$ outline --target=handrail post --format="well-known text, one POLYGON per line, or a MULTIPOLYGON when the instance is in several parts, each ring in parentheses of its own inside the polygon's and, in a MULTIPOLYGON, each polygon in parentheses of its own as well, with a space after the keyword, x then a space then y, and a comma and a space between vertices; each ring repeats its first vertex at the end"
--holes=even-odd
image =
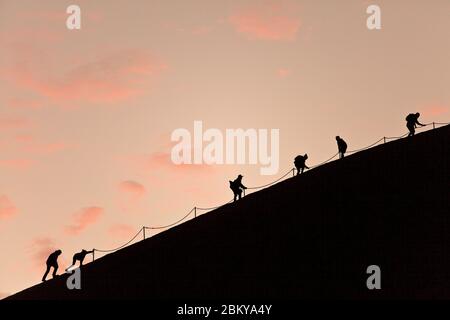
POLYGON ((93 249, 92 252, 92 260, 94 263, 95 259, 95 249, 93 249))
POLYGON ((295 176, 295 168, 292 168, 292 172, 294 178, 295 176))
POLYGON ((142 227, 143 233, 143 240, 147 239, 146 238, 145 231, 145 226, 142 227))
POLYGON ((198 217, 197 216, 197 209, 198 208, 194 207, 194 218, 198 217))
POLYGON ((433 129, 435 129, 435 122, 433 122, 433 129))
POLYGON ((386 143, 386 137, 383 137, 384 143, 386 143))

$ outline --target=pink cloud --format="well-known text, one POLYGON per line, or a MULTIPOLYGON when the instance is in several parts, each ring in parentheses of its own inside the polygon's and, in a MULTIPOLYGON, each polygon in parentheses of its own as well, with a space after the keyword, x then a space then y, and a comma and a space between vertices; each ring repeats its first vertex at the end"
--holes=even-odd
POLYGON ((137 231, 136 229, 129 225, 125 224, 115 224, 108 229, 108 233, 114 238, 127 239, 134 235, 137 231))
POLYGON ((48 154, 53 153, 64 150, 68 148, 67 144, 60 142, 57 142, 53 143, 44 143, 38 144, 40 143, 29 144, 24 147, 24 151, 35 154, 48 154))
POLYGON ((133 196, 142 197, 146 192, 146 190, 144 186, 137 182, 133 181, 124 181, 120 183, 120 190, 126 193, 132 194, 133 196))
POLYGON ((213 170, 213 166, 205 164, 180 164, 178 165, 173 163, 171 159, 171 154, 167 152, 158 152, 150 155, 144 160, 145 164, 144 164, 149 170, 158 168, 163 169, 168 169, 174 172, 179 173, 211 173, 213 170))
POLYGON ((34 238, 32 241, 31 245, 33 253, 33 260, 41 264, 45 264, 45 262, 49 255, 50 254, 56 250, 57 250, 55 246, 54 241, 52 238, 46 237, 40 237, 38 238, 34 238))
POLYGON ((36 139, 33 135, 29 134, 19 134, 15 136, 15 140, 14 142, 17 147, 22 151, 32 154, 50 154, 64 150, 69 148, 69 144, 60 141, 58 142, 41 142, 36 139))
POLYGON ((11 200, 5 195, 0 195, 0 220, 4 220, 9 219, 18 214, 18 210, 17 208, 11 200))
POLYGON ((292 6, 286 2, 284 3, 271 4, 266 2, 249 7, 242 8, 233 14, 228 18, 228 22, 233 26, 236 32, 243 34, 249 38, 253 39, 279 41, 294 41, 296 38, 301 25, 300 19, 292 14, 293 10, 292 6))
POLYGON ((119 199, 119 206, 121 210, 127 213, 135 213, 139 212, 141 202, 146 193, 146 188, 141 184, 137 182, 133 181, 124 181, 119 184, 119 189, 121 193, 119 199))
POLYGON ((439 116, 448 113, 450 109, 448 106, 442 105, 431 105, 424 108, 423 109, 422 113, 423 115, 431 117, 432 116, 439 116))
POLYGON ((19 170, 23 170, 28 169, 34 165, 36 161, 29 159, 19 158, 15 158, 13 159, 3 159, 5 160, 0 159, 0 167, 2 167, 19 170))
POLYGON ((291 74, 291 70, 290 70, 286 68, 279 68, 276 73, 279 78, 285 78, 291 74))
POLYGON ((20 129, 29 126, 30 123, 29 120, 23 117, 17 116, 2 116, 4 117, 0 117, 0 129, 20 129))
POLYGON ((39 100, 33 99, 15 98, 13 98, 8 101, 7 105, 12 108, 21 109, 39 109, 43 107, 43 102, 39 100))
POLYGON ((124 52, 78 66, 60 76, 50 75, 42 76, 36 66, 17 66, 9 71, 9 76, 20 89, 26 89, 45 98, 50 99, 53 103, 73 107, 80 103, 115 103, 130 99, 143 94, 148 91, 147 81, 151 80, 166 69, 167 65, 144 52, 137 51, 124 52))
POLYGON ((72 235, 76 235, 85 230, 89 226, 97 222, 99 218, 103 215, 104 211, 103 208, 97 207, 88 207, 81 210, 73 215, 73 222, 71 225, 67 226, 65 230, 67 234, 72 235))
MULTIPOLYGON (((48 237, 38 237, 31 240, 31 244, 29 245, 29 249, 31 252, 32 270, 37 271, 44 273, 46 261, 49 255, 58 249, 62 250, 64 255, 64 250, 56 246, 54 238, 48 237)), ((59 267, 58 274, 62 270, 64 270, 67 265, 66 261, 60 256, 58 260, 59 267)))
POLYGON ((39 41, 44 42, 48 44, 58 42, 64 39, 64 32, 62 32, 57 28, 53 28, 36 23, 30 28, 30 20, 29 23, 25 25, 20 26, 8 31, 4 30, 0 32, 0 40, 3 40, 4 43, 9 44, 19 45, 20 39, 32 39, 33 42, 35 39, 39 39, 39 41))

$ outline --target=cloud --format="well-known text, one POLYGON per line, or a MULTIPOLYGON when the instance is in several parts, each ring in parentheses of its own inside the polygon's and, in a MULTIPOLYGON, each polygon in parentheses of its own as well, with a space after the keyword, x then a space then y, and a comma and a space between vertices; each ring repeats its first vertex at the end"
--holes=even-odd
MULTIPOLYGON (((45 264, 48 257, 51 253, 59 249, 63 251, 63 255, 65 251, 56 246, 54 238, 49 237, 36 237, 31 240, 31 244, 29 246, 29 251, 31 251, 31 255, 32 265, 30 269, 36 271, 38 270, 44 272, 45 270, 45 264)), ((60 256, 58 260, 59 270, 64 270, 67 264, 65 260, 60 256)))
POLYGON ((275 41, 294 41, 296 38, 301 25, 299 18, 293 15, 294 9, 290 3, 285 2, 273 4, 267 2, 239 9, 228 18, 228 22, 234 27, 235 31, 251 39, 275 41))
POLYGON ((76 235, 85 230, 89 226, 97 222, 99 218, 103 215, 104 211, 103 208, 97 207, 88 207, 81 210, 73 215, 73 223, 65 228, 66 234, 72 235, 76 235))
POLYGON ((112 237, 122 239, 127 239, 133 236, 137 231, 136 229, 129 225, 125 224, 115 224, 108 229, 108 232, 112 237))
POLYGON ((154 170, 164 170, 179 174, 179 173, 196 174, 207 173, 205 174, 213 173, 214 169, 213 165, 201 164, 174 164, 171 159, 171 154, 168 152, 155 152, 155 153, 142 157, 140 160, 142 167, 149 171, 154 170))
POLYGON ((17 139, 21 140, 25 143, 23 147, 23 151, 33 154, 49 154, 57 152, 64 150, 68 148, 67 144, 63 142, 59 142, 43 143, 37 142, 33 140, 23 141, 24 137, 20 138, 21 137, 17 137, 17 139))
POLYGON ((20 109, 39 109, 43 107, 43 102, 37 99, 32 99, 16 98, 12 98, 7 102, 7 106, 11 108, 20 109))
POLYGON ((1 116, 0 119, 0 129, 21 129, 25 127, 29 126, 30 123, 28 119, 23 117, 17 116, 1 116))
POLYGON ((49 255, 50 254, 56 250, 57 250, 53 239, 49 237, 39 237, 33 239, 31 244, 31 248, 33 252, 33 253, 32 257, 35 262, 40 264, 44 264, 49 255))
POLYGON ((5 195, 0 195, 0 220, 4 220, 9 219, 18 214, 18 210, 17 208, 11 200, 5 195))
POLYGON ((69 148, 69 144, 64 142, 59 141, 55 142, 43 142, 39 141, 31 134, 17 134, 14 138, 14 146, 18 147, 21 151, 32 154, 49 154, 61 151, 69 148))
POLYGON ((431 117, 432 116, 438 116, 446 114, 450 111, 450 109, 448 106, 442 105, 432 105, 425 107, 422 112, 423 115, 431 117))
MULTIPOLYGON (((98 104, 102 103, 111 104, 134 98, 148 91, 147 81, 152 80, 167 68, 166 64, 154 58, 142 51, 135 50, 123 52, 80 65, 60 75, 48 74, 51 72, 40 72, 39 67, 33 64, 25 65, 17 65, 8 72, 10 78, 16 86, 23 90, 27 90, 49 100, 53 103, 72 108, 82 103, 98 104)), ((27 106, 27 101, 12 101, 17 106, 27 106)), ((31 106, 40 106, 41 100, 31 102, 31 106)))
POLYGON ((67 264, 66 260, 63 258, 64 250, 56 245, 55 239, 50 237, 45 236, 43 237, 37 237, 32 239, 28 249, 31 253, 31 258, 32 264, 30 270, 37 271, 44 273, 45 269, 45 264, 47 259, 50 254, 59 249, 63 251, 58 260, 59 270, 63 270, 66 268, 67 264))
POLYGON ((122 181, 119 186, 121 191, 132 195, 138 197, 142 197, 146 192, 146 190, 144 186, 137 182, 133 181, 122 181))
POLYGON ((128 213, 136 213, 140 211, 140 206, 143 199, 146 193, 146 188, 141 184, 135 181, 124 181, 119 184, 120 195, 119 198, 119 206, 122 211, 128 213))
POLYGON ((31 153, 36 153, 45 154, 52 153, 63 150, 67 148, 66 144, 59 142, 55 142, 57 143, 51 143, 32 145, 28 146, 25 150, 31 153))
POLYGON ((285 78, 291 74, 291 70, 286 68, 279 68, 276 73, 279 78, 285 78))
POLYGON ((0 159, 0 167, 3 167, 11 169, 20 170, 24 170, 28 169, 33 166, 36 162, 34 160, 23 158, 15 158, 11 159, 0 159))

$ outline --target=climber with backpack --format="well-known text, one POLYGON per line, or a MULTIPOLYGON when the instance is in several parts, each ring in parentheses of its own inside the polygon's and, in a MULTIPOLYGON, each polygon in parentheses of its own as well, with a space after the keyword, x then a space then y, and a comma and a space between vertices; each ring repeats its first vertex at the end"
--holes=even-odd
POLYGON ((308 158, 308 156, 307 154, 303 155, 305 156, 299 155, 294 159, 294 164, 297 170, 297 175, 298 175, 303 172, 305 168, 308 169, 310 168, 305 163, 308 158))
POLYGON ((238 177, 233 181, 229 181, 231 190, 233 191, 234 195, 234 203, 237 199, 238 198, 240 200, 242 196, 242 192, 246 189, 248 188, 242 184, 242 180, 243 176, 242 175, 238 175, 238 177))
POLYGON ((418 113, 412 114, 412 113, 407 116, 405 120, 407 121, 407 127, 409 131, 408 137, 414 136, 415 132, 415 128, 417 128, 417 125, 424 126, 426 125, 420 123, 418 120, 419 116, 420 118, 420 113, 416 112, 418 113))

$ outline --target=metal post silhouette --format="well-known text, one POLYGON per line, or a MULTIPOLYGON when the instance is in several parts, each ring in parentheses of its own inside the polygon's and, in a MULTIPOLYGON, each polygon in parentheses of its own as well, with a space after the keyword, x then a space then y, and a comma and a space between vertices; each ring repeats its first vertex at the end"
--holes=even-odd
POLYGON ((145 227, 142 227, 143 233, 143 240, 147 239, 146 238, 145 231, 145 227))

